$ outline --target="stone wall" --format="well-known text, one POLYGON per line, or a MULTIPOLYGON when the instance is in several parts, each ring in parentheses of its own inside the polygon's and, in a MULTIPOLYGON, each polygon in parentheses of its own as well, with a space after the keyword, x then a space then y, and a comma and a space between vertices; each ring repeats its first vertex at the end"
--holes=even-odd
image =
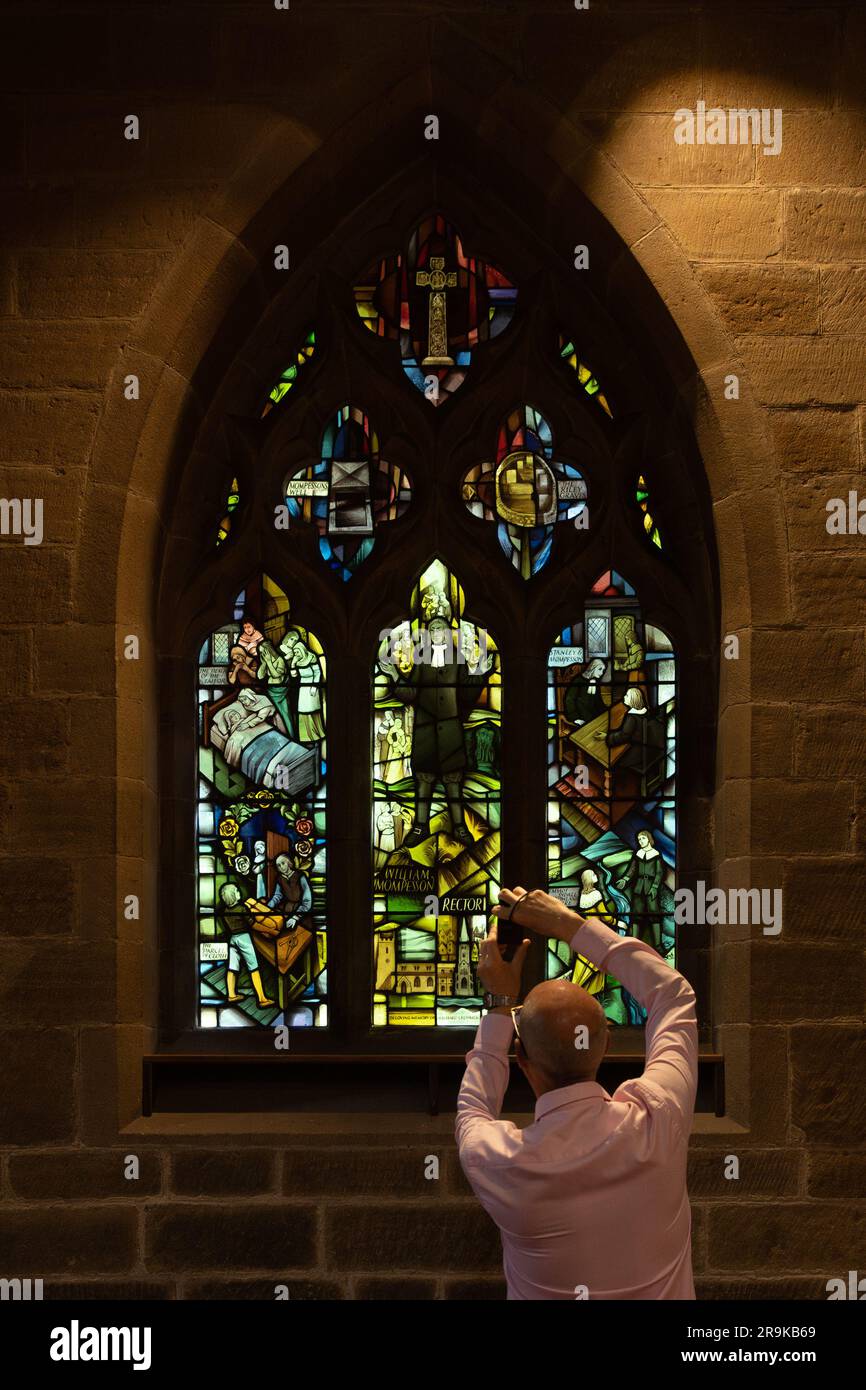
POLYGON ((153 591, 174 487, 170 466, 225 365, 211 347, 239 303, 251 324, 269 301, 267 207, 314 169, 319 197, 340 216, 345 151, 397 129, 402 149, 427 110, 469 121, 520 161, 541 150, 560 170, 538 215, 565 248, 582 238, 553 217, 562 189, 580 188, 623 240, 622 263, 600 289, 621 319, 644 313, 642 271, 683 336, 692 363, 676 383, 690 409, 712 492, 721 568, 722 631, 740 636, 740 661, 723 663, 718 789, 708 816, 707 868, 722 885, 783 887, 785 920, 778 940, 731 928, 714 939, 714 1017, 729 1071, 729 1117, 697 1127, 692 1156, 696 1275, 702 1296, 822 1297, 827 1278, 866 1267, 866 1124, 863 1010, 866 817, 865 538, 826 533, 826 501, 865 488, 864 447, 864 13, 858 5, 592 4, 585 14, 560 3, 336 5, 295 0, 287 14, 249 3, 95 8, 72 0, 54 11, 2 4, 3 131, 0 159, 0 494, 45 499, 45 543, 0 542, 0 608, 5 678, 0 720, 0 871, 4 968, 0 972, 2 1270, 105 1296, 255 1295, 288 1281, 293 1297, 485 1297, 500 1293, 496 1234, 462 1186, 444 1120, 401 1136, 364 1125, 306 1139, 262 1120, 228 1127, 218 1116, 171 1125, 139 1120, 141 1054, 154 1044, 157 943, 153 591), (676 146, 673 111, 710 104, 783 108, 784 149, 774 158, 744 146, 676 146), (117 658, 117 632, 140 631, 145 659, 133 674, 117 658), (122 923, 119 903, 126 892, 142 895, 142 921, 122 923), (129 371, 141 376, 141 400, 131 409, 121 388, 129 371), (440 1182, 423 1180, 424 1154, 443 1154, 440 1182), (723 1180, 724 1154, 741 1156, 739 1183, 723 1180), (122 1179, 125 1154, 142 1155, 138 1182, 122 1179), (127 114, 141 117, 140 141, 122 138, 127 114), (740 376, 741 400, 724 399, 724 378, 740 376))

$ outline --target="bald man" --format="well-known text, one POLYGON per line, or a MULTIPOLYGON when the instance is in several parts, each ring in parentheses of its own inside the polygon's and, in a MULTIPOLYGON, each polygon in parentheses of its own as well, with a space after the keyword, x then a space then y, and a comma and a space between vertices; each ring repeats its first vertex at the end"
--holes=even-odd
POLYGON ((599 1002, 567 978, 542 983, 530 991, 522 1008, 516 1009, 529 938, 525 939, 509 963, 498 943, 496 920, 479 950, 479 971, 489 1012, 479 1025, 458 1098, 456 1132, 461 1165, 476 1195, 500 1230, 509 1300, 620 1299, 694 1299, 690 1210, 686 1185, 687 1149, 697 1086, 697 1034, 693 989, 645 941, 619 935, 597 919, 584 919, 546 892, 502 889, 493 915, 562 942, 621 982, 647 1011, 645 1066, 641 1077, 622 1083, 611 1096, 594 1078, 609 1045, 609 1025, 599 1002), (498 1118, 509 1079, 508 1055, 515 1029, 512 1008, 517 1023, 516 1059, 537 1097, 534 1122, 524 1129, 498 1118))

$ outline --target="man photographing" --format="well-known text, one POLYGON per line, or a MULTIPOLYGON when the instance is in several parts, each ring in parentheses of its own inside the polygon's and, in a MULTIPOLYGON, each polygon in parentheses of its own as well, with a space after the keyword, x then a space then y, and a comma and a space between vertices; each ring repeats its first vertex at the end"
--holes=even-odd
POLYGON ((476 1195, 500 1230, 509 1299, 695 1299, 691 1261, 691 1218, 686 1183, 687 1149, 697 1086, 697 1032, 693 989, 645 942, 618 934, 596 918, 584 919, 546 892, 502 889, 493 916, 559 940, 622 983, 646 1010, 646 1063, 641 1077, 624 1082, 611 1097, 594 1078, 609 1045, 609 1025, 599 1002, 565 977, 532 988, 522 1008, 516 1008, 529 938, 518 947, 512 961, 505 961, 495 920, 479 950, 479 973, 489 1010, 478 1029, 458 1098, 456 1132, 460 1163, 476 1195), (508 1052, 517 1026, 516 1059, 537 1097, 534 1122, 524 1129, 498 1119, 509 1078, 508 1052))

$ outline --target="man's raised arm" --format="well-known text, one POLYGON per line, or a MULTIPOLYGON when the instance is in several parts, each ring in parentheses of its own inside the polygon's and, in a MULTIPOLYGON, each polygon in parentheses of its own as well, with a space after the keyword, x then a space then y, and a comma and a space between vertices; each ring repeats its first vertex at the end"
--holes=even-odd
POLYGON ((458 1149, 463 1159, 490 1133, 490 1126, 497 1124, 508 1083, 510 1072, 508 1054, 513 1035, 513 1025, 510 1017, 489 1012, 479 1025, 473 1047, 466 1057, 466 1069, 459 1092, 455 1130, 458 1149))
POLYGON ((583 919, 557 899, 539 889, 529 893, 519 888, 502 890, 495 914, 538 932, 567 942, 571 949, 618 980, 647 1011, 645 1067, 641 1077, 618 1088, 618 1094, 645 1083, 657 1094, 661 1093, 687 1133, 690 1126, 697 1089, 697 1032, 694 991, 684 977, 664 962, 648 944, 632 937, 621 937, 597 918, 583 919))
MULTIPOLYGON (((698 1049, 694 991, 685 978, 670 966, 646 943, 636 938, 620 936, 598 919, 591 918, 581 922, 570 941, 571 948, 620 982, 647 1011, 646 1032, 646 1061, 640 1081, 651 1083, 654 1089, 662 1092, 675 1109, 681 1124, 688 1133, 693 1113, 697 1087, 697 1063, 698 1049)), ((636 1083, 625 1082, 626 1089, 636 1083)))
MULTIPOLYGON (((514 1126, 505 1126, 499 1117, 510 1074, 508 1054, 513 1034, 513 1025, 508 1004, 492 1008, 479 1025, 474 1045, 466 1057, 466 1070, 459 1092, 455 1130, 459 1154, 463 1164, 478 1154, 486 1139, 494 1147, 497 1133, 514 1126)), ((489 936, 479 946, 478 978, 485 989, 498 998, 509 998, 515 1005, 520 994, 522 969, 530 943, 527 938, 517 949, 511 962, 504 960, 498 941, 498 924, 493 921, 489 936)))

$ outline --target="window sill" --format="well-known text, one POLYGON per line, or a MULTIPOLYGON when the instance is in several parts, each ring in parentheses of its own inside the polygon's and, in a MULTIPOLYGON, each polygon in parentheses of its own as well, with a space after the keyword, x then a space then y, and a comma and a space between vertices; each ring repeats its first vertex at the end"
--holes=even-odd
MULTIPOLYGON (((248 1124, 251 1116, 291 1117, 300 1122, 343 1116, 369 1128, 372 1115, 390 1117, 396 1130, 424 1115, 429 1119, 440 1114, 452 1125, 459 1088, 465 1070, 465 1052, 413 1056, 248 1055, 158 1054, 144 1057, 142 1118, 222 1114, 248 1124)), ((724 1059, 716 1052, 700 1052, 696 1112, 716 1119, 724 1115, 724 1059)), ((610 1092, 627 1079, 641 1075, 645 1061, 643 1052, 609 1054, 600 1068, 598 1081, 610 1092)), ((525 1078, 512 1058, 511 1079, 505 1101, 506 1111, 532 1116, 535 1100, 525 1078)))
MULTIPOLYGON (((283 1142, 305 1142, 311 1139, 351 1139, 369 1146, 384 1146, 407 1141, 452 1139, 454 1132, 454 1116, 421 1114, 401 1116, 390 1114, 317 1114, 205 1113, 194 1114, 166 1113, 136 1119, 120 1131, 124 1137, 197 1140, 210 1138, 245 1139, 256 1142, 276 1138, 283 1142)), ((694 1118, 691 1137, 747 1136, 750 1130, 729 1117, 697 1113, 694 1118)), ((500 1117, 522 1128, 532 1121, 532 1113, 506 1113, 500 1117)))

